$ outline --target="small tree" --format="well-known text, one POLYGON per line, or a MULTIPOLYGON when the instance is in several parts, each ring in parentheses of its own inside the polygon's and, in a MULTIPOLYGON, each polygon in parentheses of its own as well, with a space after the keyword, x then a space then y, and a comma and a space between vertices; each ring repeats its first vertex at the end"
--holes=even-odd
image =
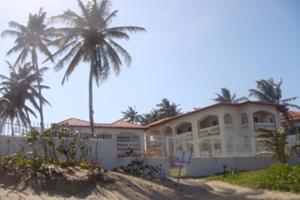
POLYGON ((275 159, 276 159, 281 163, 287 163, 289 159, 294 153, 299 154, 300 146, 300 144, 294 145, 290 147, 289 145, 288 147, 287 137, 287 133, 283 130, 285 129, 281 129, 278 131, 273 131, 262 129, 264 130, 259 130, 263 132, 263 133, 257 136, 257 141, 261 143, 269 149, 271 150, 274 155, 275 159))

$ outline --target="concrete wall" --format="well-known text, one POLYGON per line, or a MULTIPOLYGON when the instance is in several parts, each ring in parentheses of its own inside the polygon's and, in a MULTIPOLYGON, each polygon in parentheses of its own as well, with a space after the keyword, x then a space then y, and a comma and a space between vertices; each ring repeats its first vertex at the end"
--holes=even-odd
MULTIPOLYGON (((223 172, 223 165, 227 165, 227 170, 234 170, 238 171, 251 170, 263 168, 267 167, 276 161, 269 157, 228 157, 226 158, 192 158, 191 165, 187 167, 187 172, 188 176, 193 177, 205 176, 223 172)), ((110 139, 102 140, 98 140, 98 145, 96 139, 89 139, 88 144, 89 153, 88 158, 91 161, 96 161, 100 163, 103 167, 110 170, 117 167, 124 166, 136 158, 124 158, 118 157, 117 147, 116 140, 110 139), (97 145, 97 152, 95 150, 97 145)), ((16 137, 0 136, 0 155, 17 154, 22 152, 21 149, 24 148, 25 152, 32 151, 32 149, 26 145, 26 138, 22 137, 16 137)), ((145 160, 145 162, 154 165, 159 166, 163 169, 164 173, 168 175, 170 171, 171 160, 167 158, 162 158, 146 157, 144 158, 140 158, 145 160)), ((291 159, 290 164, 296 165, 300 165, 300 158, 299 157, 291 159)), ((41 147, 36 148, 39 152, 43 152, 41 147)), ((79 158, 79 155, 76 156, 79 158)))
MULTIPOLYGON (((206 176, 224 172, 223 171, 223 166, 226 165, 227 167, 227 171, 233 170, 238 171, 243 171, 259 169, 265 168, 276 162, 275 160, 270 157, 233 157, 231 158, 193 158, 191 164, 187 169, 188 176, 193 177, 206 176)), ((289 163, 292 165, 300 165, 300 158, 296 157, 291 159, 289 163)))

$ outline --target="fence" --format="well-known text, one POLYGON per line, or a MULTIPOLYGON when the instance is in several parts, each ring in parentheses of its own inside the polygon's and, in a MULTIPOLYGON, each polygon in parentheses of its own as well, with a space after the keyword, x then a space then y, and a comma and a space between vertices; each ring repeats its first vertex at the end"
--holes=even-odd
MULTIPOLYGON (((0 124, 0 135, 5 136, 21 136, 25 135, 25 133, 33 129, 40 130, 40 126, 39 122, 32 122, 30 126, 26 126, 21 124, 22 123, 13 123, 5 121, 1 121, 0 124)), ((50 124, 47 123, 43 126, 45 126, 45 130, 46 129, 50 128, 50 124)))

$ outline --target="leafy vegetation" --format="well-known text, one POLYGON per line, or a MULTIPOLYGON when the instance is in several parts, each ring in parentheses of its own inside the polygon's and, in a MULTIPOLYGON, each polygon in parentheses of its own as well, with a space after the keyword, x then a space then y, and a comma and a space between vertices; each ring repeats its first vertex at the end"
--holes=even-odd
POLYGON ((257 141, 261 143, 273 152, 275 159, 276 159, 281 163, 287 163, 290 157, 294 154, 299 154, 300 150, 300 145, 295 145, 291 147, 288 146, 287 137, 287 133, 282 129, 278 131, 260 130, 264 132, 257 136, 257 141))
POLYGON ((46 18, 46 13, 41 8, 37 14, 29 14, 27 25, 23 25, 19 23, 14 21, 10 21, 9 24, 10 29, 6 30, 2 32, 2 37, 10 36, 15 38, 15 44, 7 53, 8 56, 14 53, 19 53, 15 62, 14 67, 18 65, 22 65, 27 62, 28 57, 29 58, 33 67, 36 71, 38 77, 40 77, 36 79, 37 85, 38 94, 39 101, 39 105, 34 105, 39 107, 38 111, 40 112, 41 128, 43 132, 44 127, 43 104, 45 103, 45 99, 42 96, 42 92, 43 86, 41 85, 42 79, 41 79, 39 64, 38 55, 42 54, 48 57, 53 61, 52 54, 49 49, 49 45, 52 41, 51 39, 55 36, 54 27, 47 27, 45 22, 46 18))
POLYGON ((161 100, 161 103, 157 104, 155 108, 152 109, 150 113, 147 113, 143 115, 138 114, 138 112, 133 108, 129 106, 127 111, 123 112, 122 111, 123 117, 123 118, 132 123, 140 123, 146 125, 161 119, 168 117, 172 117, 181 114, 181 109, 180 109, 178 104, 172 103, 166 98, 165 98, 161 100))
POLYGON ((77 0, 81 13, 77 13, 71 10, 67 10, 62 14, 51 18, 53 22, 62 22, 68 26, 65 27, 55 29, 59 37, 54 44, 59 48, 53 55, 54 58, 63 55, 54 68, 57 70, 61 70, 68 62, 67 68, 62 83, 66 81, 82 60, 90 64, 89 71, 89 110, 91 133, 95 133, 94 126, 93 93, 93 80, 95 80, 98 86, 102 82, 107 79, 111 70, 113 70, 117 75, 120 72, 122 64, 122 58, 129 66, 131 62, 131 57, 127 51, 119 44, 115 41, 122 39, 129 39, 129 33, 145 31, 145 28, 133 26, 110 27, 113 18, 117 17, 117 10, 110 12, 110 0, 102 0, 99 4, 96 0, 88 1, 85 5, 81 0, 77 0))
POLYGON ((242 97, 238 98, 237 99, 236 94, 232 93, 231 92, 229 89, 225 88, 221 88, 221 93, 216 93, 216 95, 217 97, 213 100, 219 103, 239 103, 239 102, 247 100, 247 98, 246 97, 242 97))
POLYGON ((121 166, 120 168, 116 169, 113 170, 129 174, 134 176, 141 177, 148 177, 152 178, 156 177, 161 176, 161 171, 162 171, 161 167, 152 165, 150 164, 146 164, 144 160, 137 160, 137 159, 132 161, 126 166, 121 166))
POLYGON ((50 87, 43 85, 36 85, 37 81, 43 82, 42 75, 48 68, 42 68, 37 71, 30 63, 26 63, 26 64, 15 67, 9 64, 10 76, 0 75, 0 79, 4 80, 0 84, 0 91, 2 94, 4 99, 8 101, 1 101, 1 108, 0 117, 2 121, 10 120, 12 125, 16 119, 16 121, 21 121, 24 125, 31 126, 30 115, 36 116, 35 112, 29 107, 28 103, 30 103, 36 110, 40 109, 36 99, 42 99, 44 102, 49 103, 44 97, 39 94, 39 88, 46 89, 50 87))
POLYGON ((217 180, 227 182, 233 184, 252 188, 257 189, 264 189, 284 191, 291 192, 300 192, 300 166, 289 166, 286 164, 281 164, 272 164, 269 168, 260 170, 245 172, 238 172, 240 173, 232 172, 228 173, 224 176, 225 175, 219 175, 210 178, 213 180, 217 180))

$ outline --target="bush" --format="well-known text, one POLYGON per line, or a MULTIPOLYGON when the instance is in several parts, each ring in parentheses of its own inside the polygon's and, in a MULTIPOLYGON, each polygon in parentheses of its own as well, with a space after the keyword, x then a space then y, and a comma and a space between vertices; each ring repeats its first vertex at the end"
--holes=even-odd
POLYGON ((234 172, 229 173, 225 176, 216 176, 211 179, 217 180, 224 181, 229 183, 238 185, 245 186, 257 189, 264 189, 284 191, 291 192, 300 192, 300 166, 290 166, 286 164, 282 164, 278 163, 279 164, 272 164, 269 168, 260 170, 245 172, 236 173, 234 172))
POLYGON ((160 170, 161 172, 160 167, 149 164, 147 164, 142 160, 133 160, 126 166, 120 166, 119 170, 118 171, 124 172, 134 176, 141 177, 149 177, 153 178, 159 176, 160 170))

